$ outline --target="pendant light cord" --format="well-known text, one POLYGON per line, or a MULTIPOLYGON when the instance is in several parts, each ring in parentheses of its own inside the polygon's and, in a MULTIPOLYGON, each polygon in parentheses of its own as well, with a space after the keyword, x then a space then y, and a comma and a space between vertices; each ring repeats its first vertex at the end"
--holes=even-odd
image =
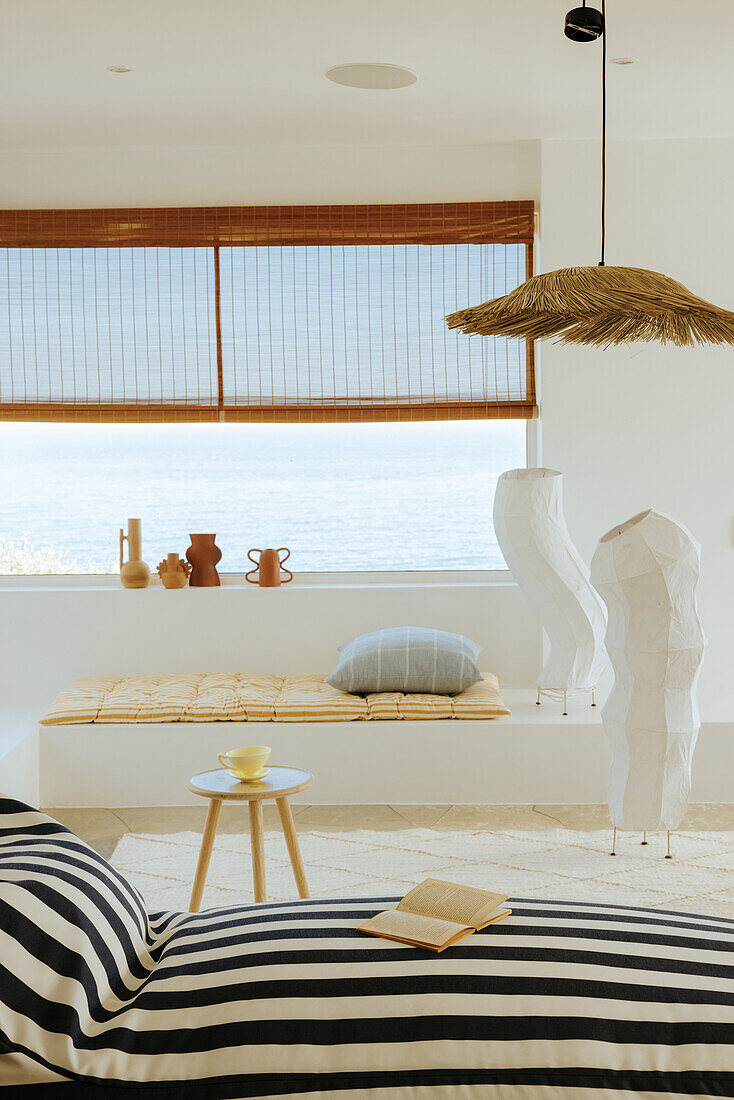
POLYGON ((602 129, 601 152, 601 246, 599 266, 605 266, 606 211, 606 139, 607 117, 607 65, 606 61, 607 55, 607 28, 606 23, 605 0, 602 0, 601 6, 603 23, 602 38, 602 129))

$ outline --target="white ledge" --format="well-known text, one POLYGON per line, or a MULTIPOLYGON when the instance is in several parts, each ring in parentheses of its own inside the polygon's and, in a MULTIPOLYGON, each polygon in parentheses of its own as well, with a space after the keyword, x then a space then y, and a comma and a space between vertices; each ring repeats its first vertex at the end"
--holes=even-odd
MULTIPOLYGON (((457 571, 440 571, 295 573, 293 582, 279 586, 281 590, 332 588, 343 589, 468 587, 493 586, 518 587, 508 570, 457 571)), ((0 577, 0 590, 20 592, 31 591, 117 591, 166 592, 157 575, 152 576, 149 588, 140 590, 124 590, 117 574, 93 575, 70 574, 66 575, 8 575, 0 577)), ((181 593, 217 592, 222 589, 257 590, 260 586, 244 582, 243 573, 224 573, 220 575, 222 583, 220 588, 186 588, 177 590, 181 599, 181 593)))

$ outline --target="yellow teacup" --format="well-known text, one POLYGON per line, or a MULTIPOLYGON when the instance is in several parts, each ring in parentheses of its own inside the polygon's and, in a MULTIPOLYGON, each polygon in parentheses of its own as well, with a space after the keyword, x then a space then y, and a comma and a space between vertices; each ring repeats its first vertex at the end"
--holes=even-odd
POLYGON ((254 746, 247 746, 233 749, 223 754, 218 754, 218 758, 222 766, 232 771, 239 778, 245 779, 257 774, 263 769, 272 751, 270 747, 259 745, 254 746))

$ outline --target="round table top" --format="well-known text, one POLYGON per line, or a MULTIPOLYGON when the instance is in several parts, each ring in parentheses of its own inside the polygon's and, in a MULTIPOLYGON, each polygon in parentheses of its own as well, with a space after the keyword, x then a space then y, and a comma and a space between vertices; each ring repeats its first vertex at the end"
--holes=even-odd
POLYGON ((254 782, 240 781, 234 778, 227 769, 221 768, 195 775, 188 781, 187 788, 195 794, 211 798, 250 800, 280 798, 304 790, 311 786, 314 780, 313 775, 300 769, 278 766, 272 766, 268 775, 261 780, 254 782))

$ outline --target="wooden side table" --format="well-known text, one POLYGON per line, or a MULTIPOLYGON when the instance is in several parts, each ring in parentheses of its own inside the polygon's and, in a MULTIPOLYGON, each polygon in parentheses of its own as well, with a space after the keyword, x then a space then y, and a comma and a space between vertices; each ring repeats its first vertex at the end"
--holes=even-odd
POLYGON ((284 834, 298 892, 300 898, 310 897, 289 801, 289 795, 305 790, 312 785, 314 777, 308 772, 293 768, 273 766, 265 779, 251 783, 235 780, 227 769, 218 769, 193 776, 187 784, 189 791, 210 799, 203 837, 192 889, 189 910, 194 913, 199 911, 223 800, 237 800, 247 802, 249 806, 251 846, 254 897, 256 902, 266 902, 266 892, 262 802, 267 799, 275 800, 284 834))

